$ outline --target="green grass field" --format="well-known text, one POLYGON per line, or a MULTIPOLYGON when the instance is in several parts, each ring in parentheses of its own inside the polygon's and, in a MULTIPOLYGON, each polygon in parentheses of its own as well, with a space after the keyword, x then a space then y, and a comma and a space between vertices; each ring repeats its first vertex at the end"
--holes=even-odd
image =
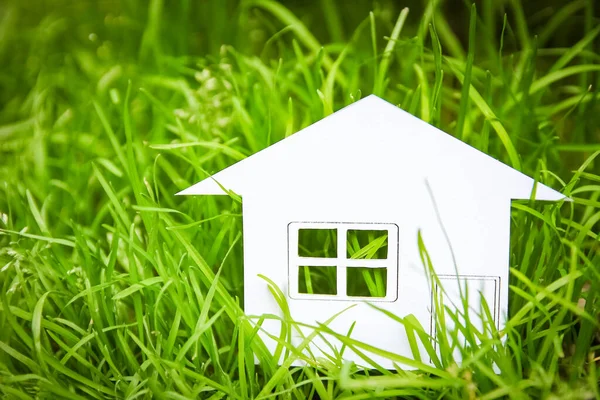
MULTIPOLYGON (((600 215, 600 5, 593 0, 560 1, 481 0, 474 6, 462 1, 321 1, 217 0, 29 1, 7 0, 0 3, 0 379, 0 394, 9 399, 58 398, 188 399, 195 398, 373 399, 378 398, 442 399, 600 399, 600 247, 598 239, 600 215), (173 194, 372 92, 572 198, 573 203, 548 204, 515 202, 512 209, 510 311, 505 330, 479 332, 467 323, 458 327, 468 340, 465 347, 442 340, 436 355, 424 329, 410 316, 394 316, 415 342, 422 342, 428 352, 406 359, 390 353, 384 356, 416 370, 357 369, 332 351, 330 358, 313 359, 281 338, 278 353, 285 355, 286 364, 278 366, 277 357, 266 353, 243 309, 242 217, 239 198, 177 197, 173 194), (299 357, 308 364, 305 368, 289 367, 299 357), (463 356, 461 366, 453 360, 458 351, 463 356)), ((347 347, 364 351, 364 345, 341 337, 347 347)), ((291 317, 284 312, 284 328, 293 329, 291 317)), ((322 325, 311 336, 324 335, 328 328, 322 325)))

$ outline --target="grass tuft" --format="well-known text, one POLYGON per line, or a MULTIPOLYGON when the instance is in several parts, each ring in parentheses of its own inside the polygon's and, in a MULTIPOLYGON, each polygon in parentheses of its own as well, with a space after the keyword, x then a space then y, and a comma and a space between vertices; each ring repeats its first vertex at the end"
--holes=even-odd
MULTIPOLYGON (((472 6, 457 2, 360 3, 251 0, 87 2, 7 0, 0 7, 0 363, 0 393, 7 398, 243 399, 247 398, 340 399, 405 398, 491 399, 552 398, 599 399, 600 320, 600 171, 599 167, 600 85, 598 7, 593 0, 547 1, 543 9, 524 1, 499 2, 487 0, 472 6), (437 343, 413 316, 386 315, 406 329, 413 357, 402 357, 352 339, 351 332, 332 332, 327 323, 298 328, 279 289, 266 279, 284 317, 244 315, 240 198, 175 197, 174 193, 280 140, 372 92, 573 198, 572 204, 513 203, 511 218, 511 253, 510 310, 505 330, 496 331, 485 303, 481 310, 488 323, 478 328, 465 319, 466 297, 458 309, 440 307, 437 343), (276 354, 268 353, 257 332, 266 323, 282 323, 276 354), (343 361, 344 351, 359 353, 372 368, 365 370, 343 361), (317 337, 328 347, 327 357, 315 358, 307 345, 317 337), (369 352, 393 361, 399 366, 389 372, 370 359, 369 352), (291 346, 291 336, 302 335, 299 346, 291 346), (330 338, 335 336, 344 346, 335 349, 330 338), (459 332, 467 339, 462 344, 455 340, 459 332), (290 367, 298 359, 307 366, 290 367)), ((370 238, 363 244, 351 246, 356 257, 374 257, 383 246, 381 240, 370 238)), ((383 276, 363 276, 368 294, 381 294, 383 276)), ((422 261, 432 280, 436 279, 425 245, 420 241, 422 261)), ((317 288, 318 279, 305 284, 317 288)))

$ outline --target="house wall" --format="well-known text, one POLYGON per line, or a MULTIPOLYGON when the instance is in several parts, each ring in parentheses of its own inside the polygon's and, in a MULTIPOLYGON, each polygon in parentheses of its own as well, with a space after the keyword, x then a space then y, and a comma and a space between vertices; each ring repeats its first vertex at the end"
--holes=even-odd
MULTIPOLYGON (((373 302, 376 306, 402 317, 412 314, 419 320, 425 331, 432 332, 432 287, 427 278, 418 246, 418 236, 420 232, 436 273, 446 277, 458 274, 462 276, 487 276, 500 278, 499 305, 501 315, 506 313, 507 297, 510 202, 501 199, 493 200, 468 188, 461 188, 449 182, 431 180, 427 182, 404 180, 401 186, 407 193, 385 187, 381 190, 355 188, 339 189, 333 193, 279 192, 275 189, 257 195, 247 195, 243 198, 245 278, 245 310, 247 315, 282 314, 260 274, 267 276, 286 294, 292 319, 309 324, 325 321, 334 315, 350 307, 332 322, 330 327, 340 334, 346 333, 352 324, 356 323, 351 337, 397 354, 412 358, 411 351, 402 325, 361 301, 328 301, 288 298, 288 223, 293 222, 366 222, 393 223, 399 226, 398 298, 393 302, 373 302)), ((263 326, 266 331, 275 336, 279 334, 279 321, 266 321, 263 326)), ((392 368, 390 362, 373 357, 385 367, 392 368)), ((360 361, 350 353, 346 353, 345 358, 360 361)), ((273 349, 276 343, 262 335, 273 349)), ((294 340, 296 346, 301 340, 297 334, 294 340)))

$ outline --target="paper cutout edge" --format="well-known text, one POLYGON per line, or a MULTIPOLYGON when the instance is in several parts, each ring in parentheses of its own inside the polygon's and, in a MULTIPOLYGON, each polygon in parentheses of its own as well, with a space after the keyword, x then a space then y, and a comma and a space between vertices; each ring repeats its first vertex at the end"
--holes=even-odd
MULTIPOLYGON (((398 107, 375 95, 372 94, 351 104, 338 111, 345 110, 349 108, 365 105, 365 102, 379 102, 382 107, 393 107, 393 112, 403 113, 410 118, 416 119, 423 123, 427 124, 428 128, 442 133, 452 139, 457 141, 471 151, 477 152, 489 159, 489 161, 494 162, 517 174, 516 177, 529 180, 528 185, 531 184, 531 189, 527 195, 511 195, 510 198, 514 200, 527 200, 532 199, 538 201, 567 201, 571 203, 572 199, 557 191, 537 181, 525 174, 511 167, 462 141, 405 111, 398 107), (532 196, 535 189, 535 197, 532 196)), ((294 137, 302 134, 307 127, 289 137, 285 138, 234 164, 175 194, 179 195, 231 195, 231 190, 226 186, 231 186, 231 182, 227 183, 226 175, 234 175, 239 170, 243 169, 250 161, 256 157, 260 157, 262 153, 267 151, 271 152, 281 145, 289 144, 289 140, 294 137)), ((334 113, 314 123, 313 125, 329 118, 335 117, 337 113, 334 113)), ((236 193, 243 196, 244 193, 236 193)), ((231 176, 234 180, 235 176, 231 176)))

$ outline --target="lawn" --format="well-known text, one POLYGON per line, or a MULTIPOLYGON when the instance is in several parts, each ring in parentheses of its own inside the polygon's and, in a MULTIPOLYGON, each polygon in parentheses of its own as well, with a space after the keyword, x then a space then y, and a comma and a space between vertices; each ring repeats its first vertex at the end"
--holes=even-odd
MULTIPOLYGON (((331 399, 412 398, 425 399, 488 399, 507 398, 600 399, 600 162, 600 5, 593 0, 501 1, 388 1, 152 0, 94 1, 6 0, 0 4, 0 360, 0 392, 5 398, 242 399, 248 398, 331 399), (428 352, 408 359, 388 354, 399 366, 394 372, 372 364, 366 371, 343 361, 338 352, 316 360, 281 339, 278 349, 287 362, 278 366, 277 356, 266 353, 252 322, 243 312, 242 208, 239 197, 175 197, 174 193, 282 139, 372 92, 478 149, 572 198, 572 202, 548 203, 514 202, 511 213, 511 275, 508 323, 502 331, 477 332, 470 324, 458 325, 468 342, 458 345, 442 340, 434 351, 426 332, 412 316, 394 316, 428 352), (290 367, 296 358, 304 361, 307 367, 290 367), (414 370, 399 367, 408 362, 414 370)), ((292 330, 293 319, 284 312, 283 325, 292 330)), ((363 350, 363 344, 347 339, 346 346, 363 350)), ((327 326, 320 326, 312 335, 325 335, 327 326)), ((272 291, 286 309, 277 287, 272 291)))

